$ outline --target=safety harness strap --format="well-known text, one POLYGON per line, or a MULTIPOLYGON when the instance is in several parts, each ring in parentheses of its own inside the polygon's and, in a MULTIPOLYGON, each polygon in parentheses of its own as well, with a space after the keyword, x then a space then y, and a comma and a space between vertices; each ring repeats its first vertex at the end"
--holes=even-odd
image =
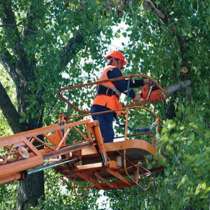
POLYGON ((102 85, 99 85, 97 89, 97 95, 105 95, 109 96, 116 95, 118 98, 120 94, 119 90, 116 89, 116 90, 112 88, 107 87, 102 85), (119 95, 118 93, 119 91, 119 95))

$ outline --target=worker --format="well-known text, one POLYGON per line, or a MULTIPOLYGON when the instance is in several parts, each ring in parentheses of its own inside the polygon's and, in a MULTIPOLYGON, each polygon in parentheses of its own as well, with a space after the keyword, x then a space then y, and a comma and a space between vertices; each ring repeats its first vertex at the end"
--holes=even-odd
POLYGON ((114 136, 113 123, 116 116, 122 110, 122 106, 119 100, 121 94, 123 93, 132 99, 136 100, 139 99, 139 95, 136 96, 134 90, 131 88, 135 88, 143 86, 146 84, 150 84, 150 80, 146 79, 130 80, 121 79, 112 81, 114 79, 123 76, 123 69, 127 63, 126 59, 124 55, 121 51, 110 51, 105 57, 108 61, 108 65, 103 69, 100 76, 99 81, 112 79, 109 81, 103 82, 98 84, 96 97, 94 98, 93 103, 91 109, 92 116, 94 120, 98 120, 103 139, 105 143, 113 142, 114 136))

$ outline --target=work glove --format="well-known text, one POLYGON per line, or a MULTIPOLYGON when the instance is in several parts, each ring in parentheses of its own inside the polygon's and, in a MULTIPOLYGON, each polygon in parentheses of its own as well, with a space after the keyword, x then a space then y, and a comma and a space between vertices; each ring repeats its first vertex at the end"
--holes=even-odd
POLYGON ((148 84, 150 86, 155 86, 156 84, 153 80, 149 79, 144 79, 144 85, 148 84))
POLYGON ((140 90, 133 99, 134 102, 141 102, 141 99, 140 90))

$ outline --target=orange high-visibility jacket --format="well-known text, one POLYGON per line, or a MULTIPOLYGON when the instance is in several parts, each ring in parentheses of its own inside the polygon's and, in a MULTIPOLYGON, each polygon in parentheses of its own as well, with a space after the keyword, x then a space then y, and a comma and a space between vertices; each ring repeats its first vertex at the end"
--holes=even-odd
MULTIPOLYGON (((96 96, 93 102, 93 105, 100 105, 108 108, 116 112, 118 111, 116 110, 121 110, 122 108, 122 106, 119 100, 120 94, 119 89, 118 91, 112 81, 108 81, 106 82, 105 82, 98 84, 106 87, 109 88, 114 91, 117 95, 111 95, 111 96, 103 94, 100 94, 96 96)), ((112 70, 117 67, 111 65, 107 65, 103 70, 99 78, 99 81, 106 80, 108 80, 109 79, 107 73, 109 72, 107 71, 112 71, 112 70)))

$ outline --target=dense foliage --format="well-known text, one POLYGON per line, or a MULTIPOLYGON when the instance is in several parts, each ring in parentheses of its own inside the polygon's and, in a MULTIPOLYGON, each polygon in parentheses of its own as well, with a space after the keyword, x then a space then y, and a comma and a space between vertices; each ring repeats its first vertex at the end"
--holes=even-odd
MULTIPOLYGON (((63 103, 59 102, 56 96, 59 87, 95 79, 100 69, 104 64, 103 55, 109 48, 110 43, 120 37, 125 37, 124 45, 119 48, 124 50, 129 63, 124 73, 148 73, 161 82, 163 87, 187 78, 192 81, 192 87, 168 99, 166 103, 157 105, 158 110, 164 121, 160 140, 158 144, 159 151, 156 158, 165 168, 163 173, 150 179, 143 180, 137 188, 106 192, 111 208, 115 210, 138 209, 154 209, 207 210, 210 205, 210 112, 209 108, 210 102, 210 61, 209 57, 210 49, 210 1, 187 0, 183 1, 168 0, 122 1, 78 1, 57 1, 38 0, 34 1, 18 0, 0 0, 0 60, 4 68, 0 68, 1 94, 4 88, 12 101, 8 101, 8 106, 17 111, 16 115, 9 116, 6 109, 1 102, 3 98, 0 94, 0 106, 5 116, 0 118, 0 135, 9 134, 6 118, 13 131, 18 131, 54 122, 59 112, 65 111, 69 114, 73 111, 68 109, 63 103), (169 120, 166 111, 169 104, 175 107, 175 117, 169 120), (15 83, 11 84, 6 78, 5 69, 15 83), (17 99, 12 96, 14 86, 16 87, 17 99), (149 182, 149 189, 144 190, 149 182)), ((98 196, 97 192, 79 190, 72 187, 72 183, 66 183, 57 175, 53 171, 46 172, 45 199, 35 209, 97 209, 96 201, 98 196)), ((0 209, 14 209, 16 196, 16 184, 0 187, 0 209)), ((70 97, 79 104, 89 106, 93 94, 93 90, 80 90, 70 97)))

